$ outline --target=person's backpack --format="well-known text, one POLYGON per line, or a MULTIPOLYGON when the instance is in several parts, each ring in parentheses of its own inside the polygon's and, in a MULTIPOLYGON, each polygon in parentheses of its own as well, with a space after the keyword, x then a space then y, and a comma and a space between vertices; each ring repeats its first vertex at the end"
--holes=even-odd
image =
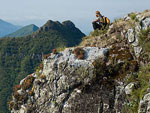
POLYGON ((103 16, 104 24, 108 25, 107 24, 109 25, 110 23, 110 21, 107 17, 103 16))

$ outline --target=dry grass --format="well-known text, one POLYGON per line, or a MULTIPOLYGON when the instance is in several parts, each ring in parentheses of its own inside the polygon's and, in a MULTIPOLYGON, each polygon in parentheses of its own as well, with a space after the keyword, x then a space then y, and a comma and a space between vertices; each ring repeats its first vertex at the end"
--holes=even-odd
POLYGON ((87 38, 81 42, 80 46, 86 47, 90 46, 91 47, 108 47, 117 42, 119 38, 120 34, 119 36, 115 34, 114 35, 108 36, 99 36, 87 38))
POLYGON ((109 46, 113 44, 122 40, 124 40, 124 38, 123 36, 122 38, 121 32, 124 33, 124 36, 128 29, 136 27, 135 26, 135 21, 133 20, 125 21, 122 19, 117 19, 108 30, 107 32, 102 33, 98 36, 90 36, 84 37, 81 43, 80 42, 80 46, 87 47, 87 46, 94 47, 104 47, 109 46))
POLYGON ((150 17, 150 10, 146 10, 140 14, 143 16, 144 17, 150 17))
POLYGON ((118 29, 127 30, 131 28, 135 27, 135 21, 134 20, 124 21, 123 19, 119 19, 119 20, 113 23, 113 28, 118 29))

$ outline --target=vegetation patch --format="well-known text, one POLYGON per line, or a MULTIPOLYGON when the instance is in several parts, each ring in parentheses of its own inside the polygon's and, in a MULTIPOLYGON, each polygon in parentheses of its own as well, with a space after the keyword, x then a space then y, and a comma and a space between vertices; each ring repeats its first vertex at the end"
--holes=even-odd
POLYGON ((132 13, 129 15, 131 19, 137 22, 139 21, 137 17, 135 16, 138 16, 134 13, 132 13))
POLYGON ((96 76, 103 76, 101 75, 105 76, 106 64, 106 60, 105 62, 104 58, 99 58, 97 59, 92 63, 95 69, 96 76))
POLYGON ((43 70, 43 62, 41 62, 39 66, 39 69, 42 70, 43 70))
POLYGON ((28 100, 28 96, 33 96, 34 94, 34 88, 33 84, 34 78, 33 76, 29 76, 23 81, 22 85, 16 85, 13 89, 13 95, 12 95, 15 99, 16 100, 13 99, 12 101, 8 102, 9 108, 11 111, 13 109, 18 110, 21 106, 23 104, 28 100), (18 89, 19 91, 22 87, 21 93, 18 92, 18 89), (26 90, 29 89, 29 92, 24 91, 26 90))
POLYGON ((9 103, 8 101, 9 109, 10 110, 14 109, 17 110, 19 109, 18 104, 17 104, 14 102, 10 101, 9 103))
POLYGON ((83 48, 79 48, 79 47, 75 49, 74 52, 75 56, 79 59, 84 59, 85 50, 84 52, 83 48))
POLYGON ((52 51, 53 54, 56 54, 57 52, 56 48, 55 50, 54 48, 52 51))
POLYGON ((65 50, 66 48, 66 46, 62 46, 64 47, 60 47, 56 48, 57 52, 60 52, 65 50))
POLYGON ((140 57, 140 59, 143 63, 147 64, 150 60, 150 55, 149 57, 150 51, 150 28, 145 29, 147 30, 141 30, 141 32, 139 34, 139 42, 140 46, 142 46, 143 51, 140 57))
POLYGON ((52 54, 46 54, 42 56, 44 57, 42 58, 46 59, 52 54))
POLYGON ((46 79, 46 75, 41 75, 40 78, 42 79, 46 79))
POLYGON ((39 78, 40 76, 40 67, 37 67, 36 72, 37 77, 39 78))
POLYGON ((22 89, 25 90, 29 89, 33 84, 33 82, 35 78, 32 76, 28 76, 23 82, 21 86, 22 89))
POLYGON ((14 92, 21 89, 21 85, 15 85, 13 88, 13 92, 14 92))
POLYGON ((138 64, 136 60, 134 60, 134 59, 130 51, 129 51, 130 49, 126 46, 113 45, 111 49, 110 48, 109 60, 107 64, 108 64, 107 67, 108 67, 107 72, 108 70, 107 74, 108 72, 110 76, 111 74, 111 77, 114 77, 118 79, 124 78, 128 73, 137 71, 138 69, 138 64))
POLYGON ((100 29, 102 30, 97 29, 90 33, 90 36, 98 36, 102 35, 106 33, 108 29, 108 27, 104 28, 100 29))
POLYGON ((145 29, 147 30, 141 30, 140 34, 139 35, 139 42, 145 52, 150 52, 150 28, 145 29))
POLYGON ((139 104, 140 101, 147 92, 147 89, 150 88, 149 79, 150 81, 150 64, 147 65, 142 67, 140 67, 139 72, 135 73, 132 77, 131 75, 130 78, 129 77, 127 81, 128 83, 132 82, 136 82, 138 84, 138 88, 137 86, 136 89, 132 92, 131 96, 127 96, 129 97, 127 98, 129 102, 127 105, 128 109, 129 109, 130 113, 134 113, 138 112, 138 108, 139 104))

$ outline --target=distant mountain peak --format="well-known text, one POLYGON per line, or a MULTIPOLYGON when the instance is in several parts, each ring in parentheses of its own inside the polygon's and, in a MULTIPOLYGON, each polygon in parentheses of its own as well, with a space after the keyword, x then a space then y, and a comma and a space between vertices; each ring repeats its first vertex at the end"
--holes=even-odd
POLYGON ((39 28, 39 27, 33 24, 29 24, 31 25, 28 25, 20 29, 15 32, 8 35, 5 37, 19 37, 26 36, 32 34, 32 33, 37 31, 39 28))
POLYGON ((75 25, 72 21, 68 20, 63 22, 62 23, 62 24, 70 28, 76 27, 75 26, 75 25))
POLYGON ((73 22, 69 20, 65 21, 61 23, 58 21, 47 20, 49 21, 45 22, 47 23, 43 25, 40 29, 40 31, 49 31, 51 29, 55 30, 59 30, 65 28, 70 28, 68 29, 72 28, 75 28, 75 26, 73 22))
POLYGON ((2 37, 11 33, 14 32, 20 28, 20 26, 17 26, 5 21, 1 19, 0 20, 0 37, 2 37))

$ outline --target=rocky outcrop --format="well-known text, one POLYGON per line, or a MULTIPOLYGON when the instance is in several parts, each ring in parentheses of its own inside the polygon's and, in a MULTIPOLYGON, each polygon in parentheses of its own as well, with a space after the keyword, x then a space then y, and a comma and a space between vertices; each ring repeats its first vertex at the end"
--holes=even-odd
MULTIPOLYGON (((125 113, 130 112, 149 113, 149 105, 150 101, 148 92, 143 96, 138 105, 132 101, 133 92, 141 86, 139 80, 130 80, 138 70, 139 66, 143 62, 139 60, 143 51, 143 49, 139 42, 139 37, 140 31, 149 27, 150 11, 146 11, 142 13, 133 13, 129 14, 122 19, 115 22, 111 25, 106 33, 98 34, 98 36, 93 36, 85 37, 79 47, 71 48, 67 48, 61 52, 53 52, 42 61, 36 72, 28 76, 20 82, 20 84, 14 88, 13 97, 9 104, 12 113, 125 113), (130 111, 130 106, 134 106, 135 104, 136 106, 134 110, 130 111)), ((73 27, 72 23, 62 23, 67 26, 73 27)))
POLYGON ((146 94, 140 102, 138 113, 149 113, 150 111, 150 93, 149 93, 147 94, 146 94))
MULTIPOLYGON (((101 113, 105 112, 110 113, 120 112, 124 109, 124 105, 122 99, 124 100, 125 96, 124 83, 117 81, 110 77, 117 77, 113 74, 119 74, 117 69, 113 69, 118 67, 121 71, 121 66, 125 60, 119 61, 120 59, 115 63, 117 64, 112 66, 112 62, 110 61, 109 57, 114 57, 115 51, 111 52, 112 50, 106 48, 90 47, 83 48, 84 54, 84 59, 78 59, 79 52, 74 52, 76 48, 68 48, 63 52, 52 54, 46 59, 44 59, 38 71, 28 76, 20 82, 19 88, 15 88, 13 96, 13 100, 10 103, 10 108, 12 109, 12 113, 26 113, 30 112, 43 113, 83 113, 87 112, 88 113, 92 112, 94 113, 98 112, 101 113), (106 66, 110 68, 106 69, 106 66)), ((77 49, 80 50, 82 49, 77 49)))

